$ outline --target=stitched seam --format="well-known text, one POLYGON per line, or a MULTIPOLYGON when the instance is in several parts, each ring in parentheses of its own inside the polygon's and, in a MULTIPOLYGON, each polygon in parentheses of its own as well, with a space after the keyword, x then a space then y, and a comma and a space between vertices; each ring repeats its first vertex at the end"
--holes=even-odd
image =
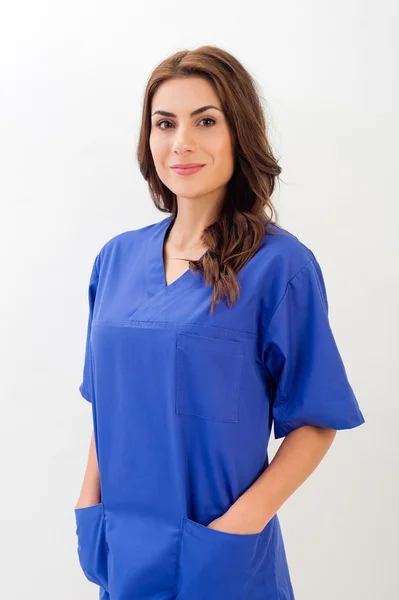
MULTIPOLYGON (((280 600, 281 596, 277 578, 276 571, 276 561, 275 554, 273 551, 272 555, 273 557, 273 576, 276 592, 277 590, 278 598, 275 600, 280 600)), ((273 525, 274 529, 272 538, 269 542, 266 552, 268 551, 270 545, 275 545, 277 533, 276 530, 276 521, 273 525)), ((268 594, 269 590, 266 580, 266 579, 265 569, 263 572, 263 579, 266 591, 266 594, 268 594)), ((276 512, 276 518, 278 518, 276 512)))
POLYGON ((316 284, 317 285, 321 301, 325 313, 328 317, 328 310, 322 289, 320 279, 319 281, 319 276, 316 270, 314 264, 313 267, 314 272, 315 276, 316 284))
POLYGON ((181 519, 179 534, 178 543, 176 562, 175 571, 175 587, 174 596, 172 597, 176 598, 177 596, 178 582, 179 568, 180 564, 181 548, 181 543, 183 532, 183 519, 181 519))
POLYGON ((289 285, 301 272, 301 271, 305 269, 309 264, 314 262, 314 259, 311 259, 293 276, 288 280, 284 293, 282 297, 278 303, 270 318, 268 323, 265 329, 265 332, 267 332, 271 322, 280 305, 286 296, 289 285))
POLYGON ((191 321, 183 324, 181 322, 163 321, 155 321, 146 319, 142 321, 135 319, 128 319, 117 321, 97 319, 93 319, 93 324, 99 324, 113 326, 123 326, 129 324, 144 324, 145 326, 148 324, 162 325, 182 327, 197 326, 203 329, 213 329, 221 331, 232 332, 253 337, 259 337, 263 334, 253 332, 249 332, 230 328, 214 326, 215 325, 204 325, 203 323, 191 321))
MULTIPOLYGON (((311 259, 292 277, 288 281, 283 295, 281 299, 278 303, 270 318, 266 328, 266 335, 271 322, 277 310, 287 294, 288 288, 292 281, 310 264, 315 262, 315 259, 311 259)), ((282 412, 282 418, 287 427, 288 430, 286 434, 290 433, 292 429, 287 420, 286 415, 286 411, 287 397, 281 389, 280 386, 281 382, 280 381, 276 389, 276 394, 279 390, 281 395, 281 400, 280 404, 282 412)))
MULTIPOLYGON (((238 377, 237 384, 237 391, 235 399, 237 410, 237 417, 233 419, 206 416, 199 413, 195 413, 188 410, 179 410, 179 400, 182 396, 185 397, 184 392, 181 386, 181 379, 179 376, 180 369, 179 371, 181 352, 178 350, 186 351, 186 347, 178 345, 178 335, 176 341, 175 382, 176 397, 175 398, 175 413, 179 415, 188 415, 212 421, 232 423, 230 422, 238 423, 239 419, 239 409, 240 389, 242 381, 242 376, 244 360, 244 353, 237 354, 219 353, 214 353, 221 356, 235 356, 239 357, 240 371, 234 371, 234 375, 238 377)), ((206 352, 205 348, 198 351, 205 354, 206 352)))

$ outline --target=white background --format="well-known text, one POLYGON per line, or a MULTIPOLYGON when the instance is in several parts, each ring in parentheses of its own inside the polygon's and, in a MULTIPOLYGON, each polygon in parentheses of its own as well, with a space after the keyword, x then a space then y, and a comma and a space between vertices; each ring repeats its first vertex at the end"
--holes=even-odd
MULTIPOLYGON (((79 395, 88 310, 87 287, 93 259, 106 240, 122 231, 138 228, 165 217, 154 209, 135 159, 145 81, 156 64, 174 51, 213 43, 234 54, 259 82, 265 99, 272 146, 283 170, 274 198, 282 224, 312 249, 323 268, 330 305, 330 319, 348 374, 367 422, 357 429, 340 431, 321 465, 279 510, 296 600, 381 600, 399 595, 398 442, 398 207, 398 10, 393 0, 369 1, 213 2, 209 3, 147 2, 134 7, 133 1, 4 2, 0 14, 0 68, 1 326, 1 411, 0 428, 1 478, 1 596, 10 600, 97 599, 99 589, 85 579, 77 560, 74 509, 84 472, 91 429, 91 406, 79 395)), ((271 458, 280 442, 273 439, 269 447, 271 458)))

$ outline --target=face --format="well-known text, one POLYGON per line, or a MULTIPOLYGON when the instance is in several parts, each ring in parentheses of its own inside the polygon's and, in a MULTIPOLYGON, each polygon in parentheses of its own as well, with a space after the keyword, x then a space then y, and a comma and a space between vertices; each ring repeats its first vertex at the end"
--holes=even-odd
POLYGON ((183 199, 204 199, 217 202, 222 200, 225 194, 226 186, 234 171, 234 145, 233 136, 229 128, 218 97, 209 82, 200 77, 175 78, 162 83, 154 95, 151 107, 151 129, 149 143, 157 173, 162 182, 177 196, 178 202, 183 199), (203 166, 195 172, 173 170, 172 165, 198 163, 203 166))

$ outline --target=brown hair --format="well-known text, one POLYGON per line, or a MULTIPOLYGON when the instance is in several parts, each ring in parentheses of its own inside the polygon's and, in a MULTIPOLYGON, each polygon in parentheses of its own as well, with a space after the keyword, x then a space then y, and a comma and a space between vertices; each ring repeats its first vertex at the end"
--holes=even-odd
POLYGON ((214 287, 210 313, 225 294, 230 308, 239 295, 239 288, 235 275, 252 257, 258 250, 266 233, 271 234, 267 229, 269 223, 277 224, 277 212, 271 201, 276 179, 282 170, 272 152, 267 136, 266 123, 256 82, 240 62, 229 53, 215 46, 206 45, 193 50, 185 50, 177 52, 157 65, 147 82, 144 96, 142 120, 137 151, 137 158, 142 175, 148 183, 151 197, 156 207, 161 211, 176 215, 177 210, 176 195, 158 178, 149 144, 151 125, 151 101, 158 87, 171 78, 192 76, 205 78, 213 87, 219 98, 229 126, 235 135, 235 170, 228 183, 224 205, 216 221, 205 228, 201 239, 208 249, 201 259, 196 261, 187 259, 191 270, 202 272, 206 284, 214 287))

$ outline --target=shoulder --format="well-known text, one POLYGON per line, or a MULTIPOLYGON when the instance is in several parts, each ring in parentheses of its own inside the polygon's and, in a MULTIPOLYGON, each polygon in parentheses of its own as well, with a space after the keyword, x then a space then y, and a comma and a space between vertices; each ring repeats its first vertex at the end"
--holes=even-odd
POLYGON ((144 251, 149 237, 166 219, 161 220, 141 227, 120 232, 105 241, 98 252, 96 259, 98 268, 106 262, 113 261, 119 257, 123 257, 130 253, 139 254, 144 251))
POLYGON ((279 225, 273 224, 269 224, 260 250, 263 258, 262 262, 268 270, 272 270, 274 277, 281 279, 288 284, 289 280, 294 277, 305 267, 311 263, 318 263, 314 253, 307 244, 297 236, 279 225))
POLYGON ((279 225, 269 224, 262 243, 255 257, 255 269, 251 271, 254 277, 252 281, 262 300, 262 304, 267 310, 267 314, 274 310, 294 282, 305 293, 311 279, 317 275, 322 280, 321 269, 314 253, 306 243, 296 235, 279 225))

